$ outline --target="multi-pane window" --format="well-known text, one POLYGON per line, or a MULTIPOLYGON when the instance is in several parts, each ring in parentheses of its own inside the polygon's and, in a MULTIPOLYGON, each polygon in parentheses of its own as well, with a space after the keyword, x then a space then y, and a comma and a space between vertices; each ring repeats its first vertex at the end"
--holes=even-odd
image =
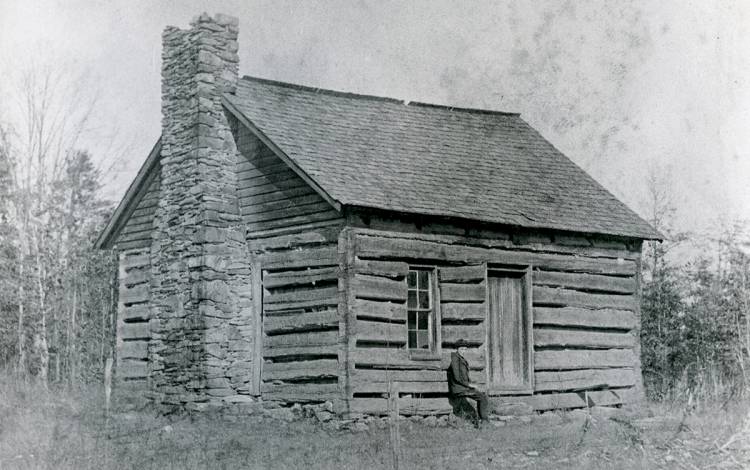
POLYGON ((408 296, 407 308, 408 314, 407 322, 408 334, 408 349, 432 349, 433 340, 433 328, 434 316, 432 271, 428 269, 413 268, 409 270, 407 278, 408 296))

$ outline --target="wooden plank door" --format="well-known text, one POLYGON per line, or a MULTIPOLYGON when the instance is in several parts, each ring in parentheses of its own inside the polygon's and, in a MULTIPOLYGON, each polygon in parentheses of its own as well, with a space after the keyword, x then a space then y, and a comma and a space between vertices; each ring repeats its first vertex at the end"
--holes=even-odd
POLYGON ((530 391, 531 386, 529 356, 530 347, 529 340, 529 318, 527 304, 524 273, 496 273, 490 272, 488 278, 488 299, 489 303, 488 336, 489 343, 488 354, 489 389, 497 392, 510 391, 530 391))

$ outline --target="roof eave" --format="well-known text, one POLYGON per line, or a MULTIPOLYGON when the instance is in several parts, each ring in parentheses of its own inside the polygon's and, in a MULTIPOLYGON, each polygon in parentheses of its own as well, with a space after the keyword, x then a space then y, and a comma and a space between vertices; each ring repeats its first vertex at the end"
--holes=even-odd
POLYGON ((584 235, 593 235, 609 237, 615 237, 638 240, 651 241, 663 241, 666 237, 651 226, 649 232, 640 232, 640 231, 628 233, 591 229, 593 230, 585 230, 541 224, 531 224, 525 225, 507 221, 456 216, 455 214, 442 214, 436 213, 404 211, 403 209, 397 210, 389 208, 369 206, 356 203, 344 204, 344 209, 362 210, 369 211, 378 211, 402 214, 407 216, 416 217, 431 217, 449 219, 457 221, 470 222, 521 229, 532 230, 543 230, 561 232, 584 235))
POLYGON ((146 160, 140 169, 102 232, 101 232, 94 245, 98 249, 111 249, 113 245, 112 242, 115 238, 139 203, 145 192, 142 190, 148 180, 152 170, 159 161, 159 157, 161 152, 161 135, 152 148, 146 160))
POLYGON ((643 238, 644 240, 651 241, 655 241, 662 242, 666 240, 667 240, 667 238, 661 231, 651 227, 652 234, 651 232, 648 236, 643 238))

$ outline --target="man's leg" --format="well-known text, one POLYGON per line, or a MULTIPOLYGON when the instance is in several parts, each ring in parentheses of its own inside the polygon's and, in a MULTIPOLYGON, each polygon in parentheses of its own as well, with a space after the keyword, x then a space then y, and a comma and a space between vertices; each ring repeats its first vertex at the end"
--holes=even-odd
POLYGON ((489 401, 486 393, 478 391, 476 393, 477 408, 478 414, 480 419, 484 421, 489 421, 489 401))
POLYGON ((485 421, 489 420, 489 402, 486 393, 477 390, 473 390, 475 391, 466 392, 462 395, 468 398, 475 400, 479 419, 485 421))

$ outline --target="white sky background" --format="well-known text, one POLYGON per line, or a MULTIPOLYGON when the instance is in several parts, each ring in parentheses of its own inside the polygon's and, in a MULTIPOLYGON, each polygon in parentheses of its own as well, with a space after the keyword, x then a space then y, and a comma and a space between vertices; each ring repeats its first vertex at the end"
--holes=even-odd
MULTIPOLYGON (((669 172, 682 229, 707 229, 719 218, 750 217, 750 2, 736 1, 542 1, 468 2, 464 1, 362 2, 346 1, 192 1, 0 0, 0 91, 9 91, 14 71, 24 68, 33 56, 38 63, 50 60, 89 77, 92 92, 98 95, 97 119, 81 143, 99 159, 118 157, 117 173, 112 173, 108 193, 115 200, 122 195, 160 133, 160 74, 161 32, 167 24, 186 28, 192 17, 204 11, 229 13, 240 18, 240 73, 306 85, 410 100, 517 112, 563 152, 634 209, 644 214, 645 175, 652 166, 669 172)), ((10 115, 7 100, 0 100, 0 114, 10 115)))

